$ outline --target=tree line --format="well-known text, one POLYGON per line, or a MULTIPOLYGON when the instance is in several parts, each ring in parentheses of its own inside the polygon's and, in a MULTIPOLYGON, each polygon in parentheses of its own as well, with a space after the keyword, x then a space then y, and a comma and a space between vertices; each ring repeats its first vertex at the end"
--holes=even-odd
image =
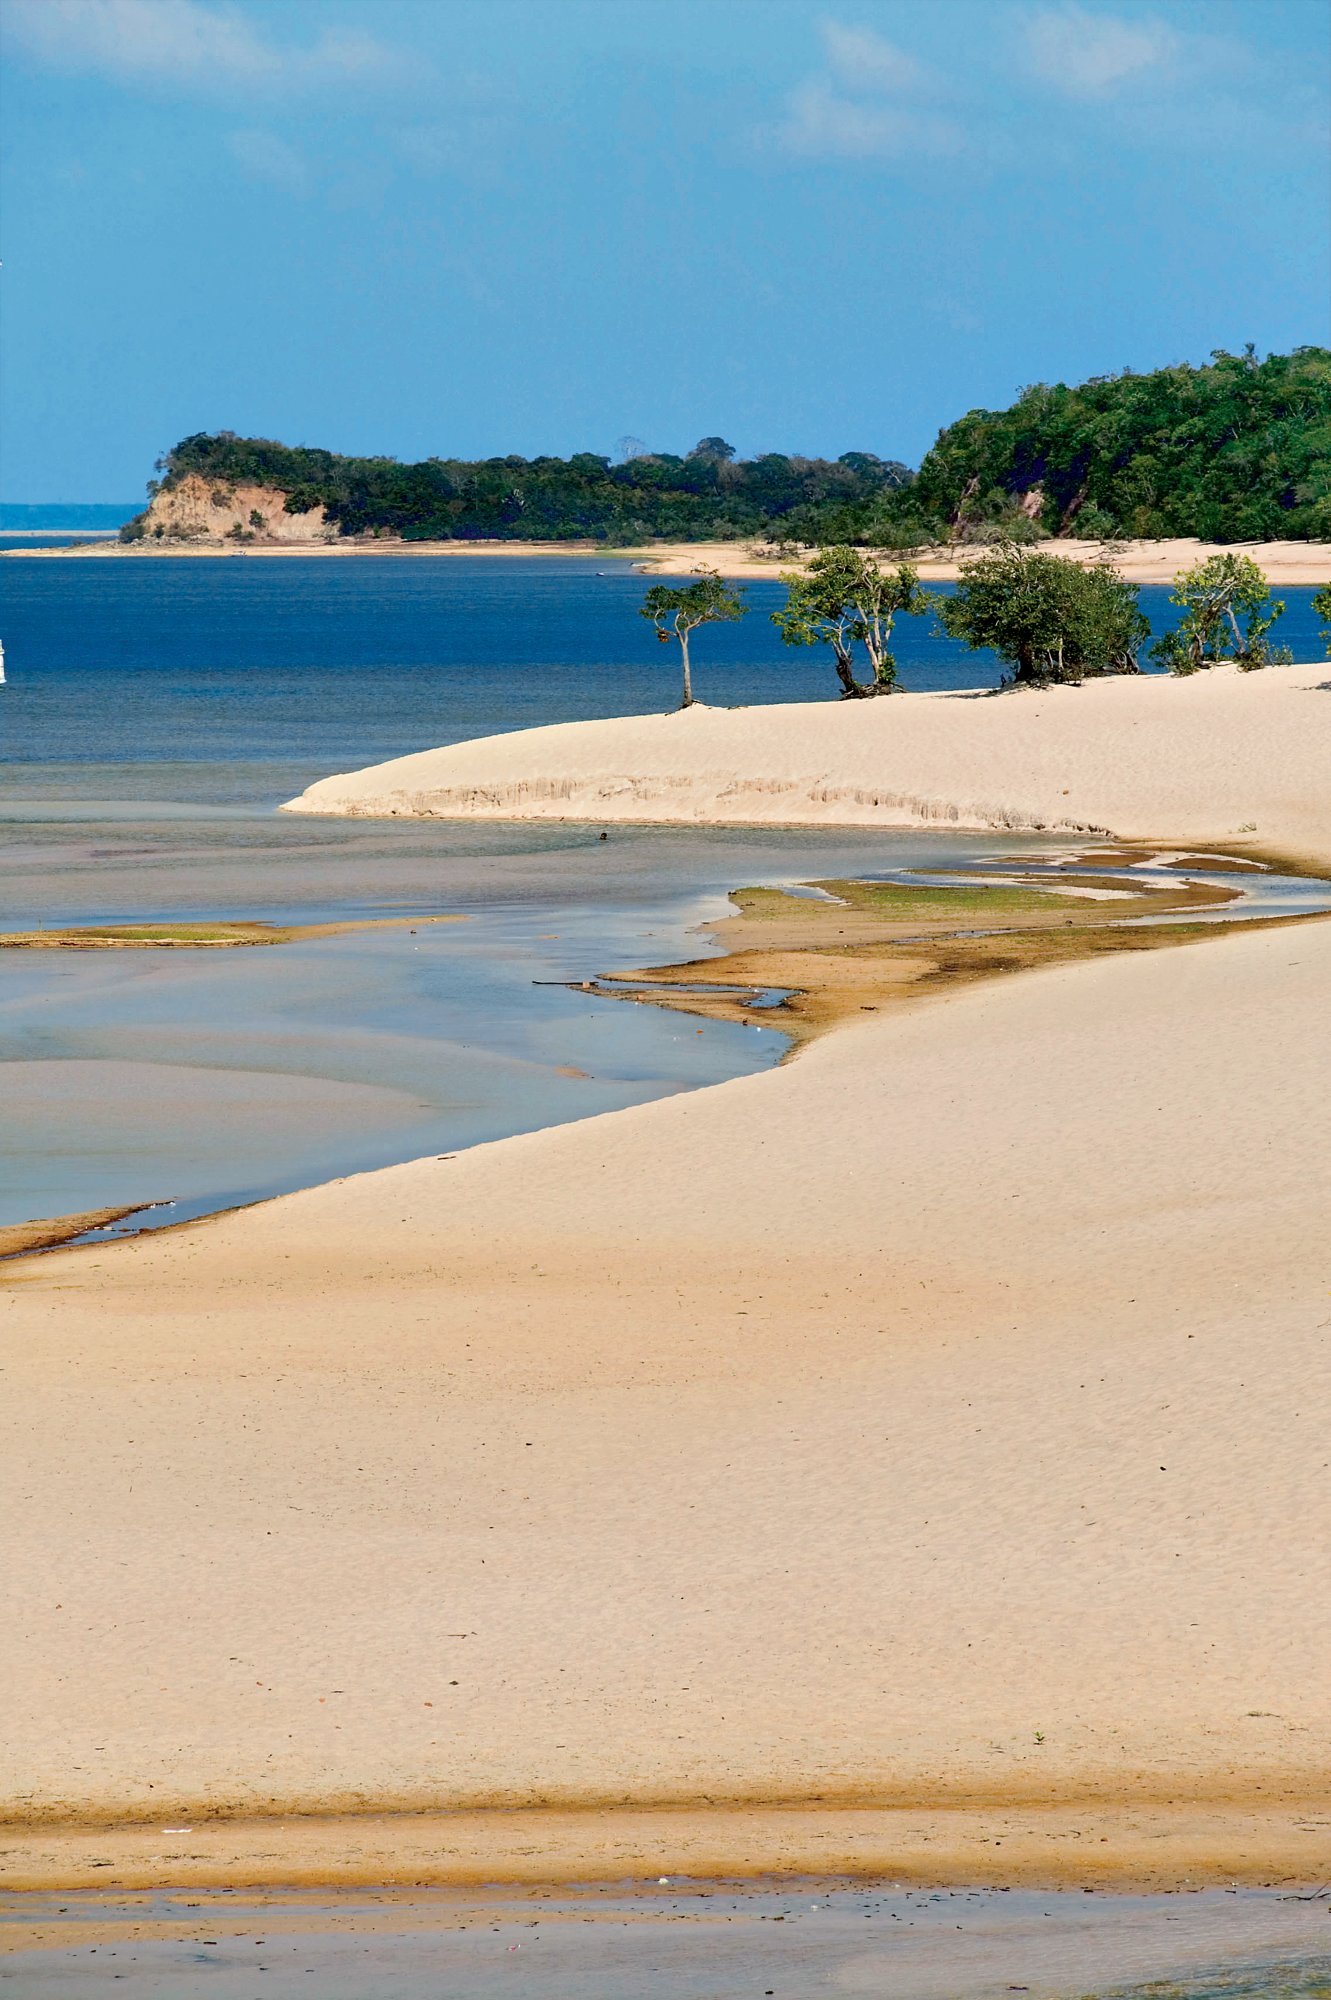
MULTIPOLYGON (((741 461, 725 438, 705 437, 687 455, 651 452, 635 443, 619 464, 594 453, 527 459, 514 455, 475 462, 438 458, 407 465, 390 458, 356 458, 223 432, 186 437, 160 460, 150 494, 171 490, 192 473, 213 485, 223 505, 237 486, 260 485, 285 491, 285 512, 296 514, 320 507, 344 536, 382 535, 414 540, 587 540, 629 546, 655 540, 733 540, 762 534, 797 509, 868 506, 880 495, 910 481, 909 467, 865 452, 848 452, 836 461, 772 453, 741 461)), ((140 540, 148 528, 142 515, 123 532, 122 540, 140 540)))
MULTIPOLYGON (((841 530, 807 537, 897 548, 942 541, 1032 541, 1057 536, 1096 540, 1192 537, 1219 543, 1287 539, 1331 539, 1331 349, 1309 346, 1261 360, 1250 345, 1241 356, 1217 349, 1210 364, 1095 378, 1078 386, 1036 384, 1003 411, 974 410, 941 432, 908 488, 841 514, 841 530)), ((798 538, 806 518, 796 510, 785 531, 798 538)))
MULTIPOLYGON (((994 650, 1006 664, 1008 685, 1043 686, 1076 683, 1095 676, 1138 673, 1151 626, 1140 607, 1137 589, 1106 559, 1085 566, 1042 550, 1007 541, 964 562, 953 595, 927 591, 909 563, 885 569, 863 550, 844 544, 818 550, 803 572, 782 572, 786 603, 770 615, 786 645, 829 647, 843 700, 889 695, 900 685, 891 643, 896 617, 936 614, 944 631, 975 650, 994 650)), ((1251 558, 1226 551, 1176 575, 1171 599, 1184 616, 1151 647, 1151 656, 1174 675, 1189 675, 1228 660, 1248 672, 1292 660, 1290 650, 1272 645, 1268 636, 1286 606, 1272 599, 1265 575, 1251 558)), ((704 624, 735 621, 747 614, 744 587, 727 583, 714 568, 699 566, 689 584, 650 586, 640 609, 663 643, 680 645, 683 707, 693 703, 690 636, 704 624)), ((1313 607, 1327 624, 1321 635, 1331 655, 1331 585, 1313 595, 1313 607)))
MULTIPOLYGON (((170 489, 191 473, 213 483, 223 501, 238 484, 280 488, 291 514, 322 507, 341 533, 439 540, 587 540, 624 546, 656 540, 764 539, 775 547, 857 546, 899 552, 945 543, 1027 543, 1060 535, 1099 540, 1188 536, 1220 542, 1331 538, 1331 349, 1308 346, 1260 360, 1251 345, 1240 355, 1217 349, 1210 363, 1028 387, 1007 410, 974 409, 942 431, 915 474, 903 462, 853 450, 834 460, 770 452, 742 461, 724 437, 705 437, 686 455, 657 452, 626 438, 620 462, 586 451, 567 458, 505 456, 476 461, 437 457, 409 465, 387 457, 352 457, 223 432, 186 437, 161 459, 150 492, 170 489)), ((122 532, 130 542, 149 532, 142 515, 122 532)))

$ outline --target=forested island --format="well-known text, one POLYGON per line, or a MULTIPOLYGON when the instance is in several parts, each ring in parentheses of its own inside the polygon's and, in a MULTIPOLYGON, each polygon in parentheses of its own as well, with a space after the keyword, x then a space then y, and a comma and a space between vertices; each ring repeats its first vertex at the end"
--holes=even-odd
POLYGON ((1210 364, 1095 378, 1078 386, 1035 384, 1004 411, 973 410, 943 430, 916 473, 901 462, 854 450, 834 460, 770 453, 743 461, 721 436, 705 437, 684 457, 631 443, 618 463, 598 454, 488 460, 359 458, 225 433, 189 436, 160 460, 147 511, 122 529, 122 541, 181 539, 211 532, 240 491, 251 498, 224 532, 238 542, 271 536, 315 518, 324 537, 388 537, 409 540, 591 541, 628 546, 659 540, 698 542, 761 538, 773 543, 910 549, 942 543, 1195 536, 1213 542, 1331 539, 1331 350, 1306 345, 1287 355, 1216 352, 1210 364), (188 489, 195 513, 170 503, 188 489))
MULTIPOLYGON (((237 489, 279 489, 287 516, 323 511, 321 519, 343 536, 385 535, 412 540, 583 540, 630 545, 657 540, 733 540, 761 535, 796 510, 812 516, 833 509, 871 511, 876 502, 912 479, 908 466, 854 451, 835 461, 770 454, 742 462, 722 437, 705 437, 685 456, 636 450, 618 463, 593 453, 527 459, 514 455, 477 462, 439 458, 408 465, 389 458, 357 458, 225 433, 188 437, 166 454, 150 492, 157 501, 193 480, 202 480, 222 498, 237 489)), ((155 506, 121 532, 129 542, 153 532, 155 506)))

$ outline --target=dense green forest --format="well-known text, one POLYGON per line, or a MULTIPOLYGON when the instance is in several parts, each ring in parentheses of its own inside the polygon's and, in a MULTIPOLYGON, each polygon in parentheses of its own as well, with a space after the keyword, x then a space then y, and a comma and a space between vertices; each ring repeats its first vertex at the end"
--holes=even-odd
MULTIPOLYGON (((685 457, 639 450, 618 463, 588 452, 568 458, 432 459, 410 466, 388 458, 357 458, 225 433, 187 437, 158 464, 165 490, 193 472, 222 487, 253 483, 284 489, 293 514, 321 503, 343 534, 385 533, 415 539, 590 539, 612 543, 764 537, 775 544, 855 544, 899 549, 952 540, 1198 536, 1205 540, 1331 539, 1331 349, 1304 346, 1288 356, 1216 353, 1210 364, 1027 388, 1007 411, 974 410, 943 431, 914 477, 905 465, 857 451, 832 461, 772 453, 742 462, 718 436, 704 439, 685 457)), ((141 519, 122 532, 129 541, 143 534, 141 519)))
POLYGON ((1098 378, 1077 387, 1036 385, 1002 412, 973 411, 943 432, 921 466, 897 519, 950 523, 969 538, 1029 520, 1044 535, 1159 537, 1194 535, 1215 542, 1331 537, 1331 350, 1304 346, 1288 356, 1216 353, 1210 365, 1098 378))
POLYGON ((288 513, 322 504, 344 534, 387 533, 414 539, 586 539, 629 544, 654 539, 733 539, 761 534, 796 507, 869 506, 878 496, 910 480, 909 468, 865 453, 848 453, 836 462, 772 454, 737 462, 732 447, 720 438, 705 438, 686 457, 643 452, 616 463, 592 453, 530 459, 512 456, 476 462, 441 459, 406 465, 391 459, 354 458, 223 433, 190 437, 174 447, 158 467, 167 491, 193 472, 221 486, 255 484, 285 489, 288 513))

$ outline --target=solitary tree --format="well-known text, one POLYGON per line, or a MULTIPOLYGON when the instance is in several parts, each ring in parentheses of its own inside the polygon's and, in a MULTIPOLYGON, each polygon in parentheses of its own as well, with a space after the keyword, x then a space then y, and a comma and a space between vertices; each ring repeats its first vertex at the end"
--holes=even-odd
POLYGON ((842 545, 821 549, 809 562, 807 573, 782 572, 781 579, 787 586, 786 605, 771 615, 786 645, 797 646, 825 643, 832 647, 843 698, 863 698, 892 692, 897 683, 896 664, 889 647, 896 613, 918 615, 928 608, 930 597, 920 588, 916 571, 907 565, 884 573, 863 550, 842 545), (866 684, 856 678, 854 646, 863 644, 871 667, 872 679, 866 684))
POLYGON ((1175 577, 1170 601, 1185 611, 1178 627, 1157 641, 1152 653, 1175 674, 1188 675, 1230 658, 1244 671, 1290 660, 1289 649, 1272 649, 1265 636, 1286 608, 1283 601, 1272 601, 1267 580, 1259 566, 1246 556, 1228 553, 1212 557, 1175 577))
POLYGON ((698 627, 709 622, 733 622, 744 616, 748 608, 743 601, 744 592, 728 585, 714 569, 701 565, 692 573, 699 579, 691 584, 679 586, 653 585, 647 593, 639 614, 655 625, 660 643, 667 644, 674 640, 680 644, 682 663, 682 709, 693 704, 689 647, 690 634, 698 627))
POLYGON ((1327 655, 1331 658, 1331 584, 1323 587, 1314 594, 1311 601, 1312 607, 1323 623, 1320 633, 1327 655))
POLYGON ((1138 672, 1138 652, 1151 627, 1139 608, 1137 591, 1107 561, 1084 567, 1072 561, 1009 542, 962 566, 955 595, 935 600, 944 630, 973 648, 991 648, 1012 665, 1012 682, 1031 685, 1077 682, 1091 675, 1138 672))
POLYGON ((713 435, 700 439, 687 456, 691 459, 709 459, 719 464, 728 464, 736 458, 736 448, 720 436, 713 435))

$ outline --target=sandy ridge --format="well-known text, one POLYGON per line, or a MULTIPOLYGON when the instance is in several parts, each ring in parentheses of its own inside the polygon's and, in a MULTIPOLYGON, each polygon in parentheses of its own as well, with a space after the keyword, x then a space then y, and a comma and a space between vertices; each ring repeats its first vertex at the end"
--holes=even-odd
POLYGON ((1140 838, 1236 840, 1311 850, 1325 843, 1331 750, 1331 662, 1243 674, 1228 666, 1186 679, 1139 675, 1041 691, 902 694, 874 702, 799 703, 727 710, 702 707, 668 714, 559 725, 462 743, 322 780, 287 805, 291 811, 360 815, 425 814, 449 817, 905 826, 938 824, 1009 829, 1107 830, 1140 838))

